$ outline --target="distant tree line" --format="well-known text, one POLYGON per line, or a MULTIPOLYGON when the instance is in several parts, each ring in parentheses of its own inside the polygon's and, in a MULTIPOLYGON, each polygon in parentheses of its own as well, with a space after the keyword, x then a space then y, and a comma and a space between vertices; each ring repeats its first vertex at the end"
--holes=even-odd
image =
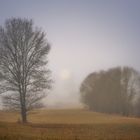
POLYGON ((88 75, 82 83, 80 89, 82 102, 90 108, 88 109, 99 112, 111 113, 120 114, 125 116, 129 116, 133 115, 136 116, 140 116, 140 74, 135 69, 128 67, 116 67, 118 68, 113 68, 105 71, 95 72, 92 73, 88 75))

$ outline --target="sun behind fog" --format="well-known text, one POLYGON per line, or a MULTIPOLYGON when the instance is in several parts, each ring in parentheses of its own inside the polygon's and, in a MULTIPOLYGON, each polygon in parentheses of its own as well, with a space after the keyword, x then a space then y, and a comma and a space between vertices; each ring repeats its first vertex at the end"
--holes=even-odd
POLYGON ((66 69, 63 69, 60 74, 61 79, 66 80, 70 78, 70 71, 66 69))

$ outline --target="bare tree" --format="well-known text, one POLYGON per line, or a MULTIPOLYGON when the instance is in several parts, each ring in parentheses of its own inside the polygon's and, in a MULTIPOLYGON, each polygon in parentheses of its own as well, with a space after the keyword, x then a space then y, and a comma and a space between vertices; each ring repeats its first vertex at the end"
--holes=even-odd
POLYGON ((50 46, 47 41, 45 37, 45 33, 38 28, 33 26, 33 22, 32 20, 17 18, 12 18, 7 20, 6 21, 4 27, 0 26, 0 83, 0 93, 6 93, 3 99, 4 105, 20 111, 21 112, 22 122, 25 123, 27 122, 27 112, 32 109, 37 107, 41 107, 42 105, 40 101, 47 95, 48 91, 51 87, 50 71, 47 66, 48 61, 47 58, 50 48, 50 46))

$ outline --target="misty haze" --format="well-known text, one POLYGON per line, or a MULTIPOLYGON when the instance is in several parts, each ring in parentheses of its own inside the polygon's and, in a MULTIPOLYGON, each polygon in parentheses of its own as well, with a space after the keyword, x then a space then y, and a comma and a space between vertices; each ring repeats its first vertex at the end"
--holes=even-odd
POLYGON ((139 61, 140 55, 140 2, 136 0, 118 0, 114 1, 110 0, 54 0, 36 1, 38 0, 22 1, 15 0, 7 1, 1 0, 0 3, 0 140, 51 140, 94 140, 103 139, 120 140, 129 139, 140 140, 140 65, 139 61))

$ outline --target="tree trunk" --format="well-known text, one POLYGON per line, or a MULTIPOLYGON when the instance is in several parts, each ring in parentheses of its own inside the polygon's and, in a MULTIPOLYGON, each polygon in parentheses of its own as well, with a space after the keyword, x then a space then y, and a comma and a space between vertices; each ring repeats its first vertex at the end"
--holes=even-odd
POLYGON ((21 109, 21 113, 22 123, 27 123, 27 116, 26 111, 26 107, 25 94, 22 93, 24 92, 20 92, 20 99, 21 109))
POLYGON ((22 123, 27 123, 27 119, 26 108, 24 104, 23 104, 21 108, 22 110, 21 111, 22 123))

